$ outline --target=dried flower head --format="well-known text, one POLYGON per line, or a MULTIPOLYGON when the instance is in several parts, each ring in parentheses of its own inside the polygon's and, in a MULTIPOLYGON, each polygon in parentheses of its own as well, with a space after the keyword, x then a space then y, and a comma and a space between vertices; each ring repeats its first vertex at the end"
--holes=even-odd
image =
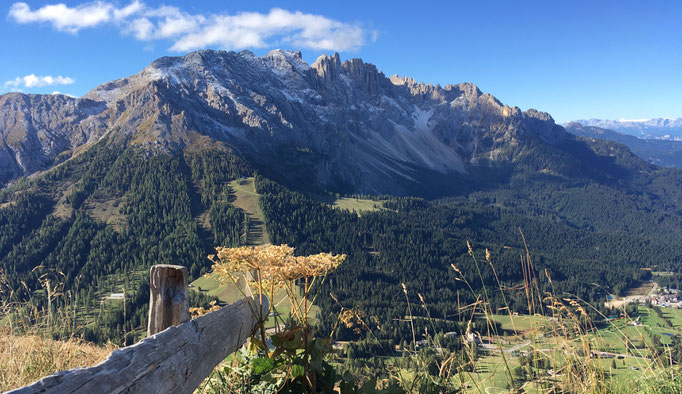
POLYGON ((352 328, 354 325, 354 318, 355 316, 352 310, 348 309, 343 309, 345 310, 342 310, 339 316, 339 320, 348 328, 352 328))
POLYGON ((216 247, 217 254, 208 256, 213 263, 213 272, 220 279, 224 280, 235 277, 233 275, 251 271, 258 271, 261 276, 259 280, 268 288, 286 282, 308 277, 312 277, 324 275, 334 270, 346 259, 346 255, 336 255, 329 253, 323 253, 307 256, 293 256, 294 248, 287 245, 263 245, 261 246, 249 246, 233 248, 216 247))
MULTIPOLYGON (((339 321, 347 328, 352 328, 355 333, 359 333, 363 330, 369 330, 369 327, 365 321, 368 317, 364 310, 358 306, 353 309, 343 308, 339 315, 339 321)), ((378 325, 378 319, 377 321, 377 327, 378 325)))
POLYGON ((203 315, 220 309, 220 306, 216 305, 216 301, 211 301, 210 304, 210 308, 206 309, 202 307, 197 307, 189 308, 189 312, 190 312, 192 318, 195 318, 203 315))
POLYGON ((273 277, 285 281, 295 280, 308 277, 322 276, 336 269, 345 259, 347 255, 334 255, 330 253, 321 253, 316 255, 304 256, 299 256, 294 258, 283 265, 272 270, 273 277))

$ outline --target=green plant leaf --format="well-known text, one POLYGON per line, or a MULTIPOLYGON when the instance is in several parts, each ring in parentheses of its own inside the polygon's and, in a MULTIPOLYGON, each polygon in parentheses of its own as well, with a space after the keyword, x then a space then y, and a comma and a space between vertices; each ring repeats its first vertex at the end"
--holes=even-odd
POLYGON ((296 364, 295 363, 292 367, 291 372, 292 370, 292 376, 295 378, 299 377, 304 376, 305 372, 305 370, 304 366, 296 364))
POLYGON ((272 370, 275 365, 275 361, 272 359, 264 357, 260 357, 252 360, 252 375, 260 375, 268 372, 272 370))

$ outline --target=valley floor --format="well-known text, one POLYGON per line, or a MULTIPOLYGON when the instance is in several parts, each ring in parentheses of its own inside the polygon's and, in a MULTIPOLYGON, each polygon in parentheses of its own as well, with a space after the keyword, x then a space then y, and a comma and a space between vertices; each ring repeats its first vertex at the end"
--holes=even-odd
MULTIPOLYGON (((491 319, 500 324, 501 331, 491 335, 482 335, 478 344, 479 357, 473 370, 459 375, 460 386, 478 392, 483 390, 487 393, 506 392, 509 388, 510 375, 519 378, 519 371, 534 358, 543 359, 556 366, 570 364, 572 358, 583 349, 590 349, 593 366, 610 383, 635 380, 654 372, 660 366, 661 358, 652 353, 658 341, 669 350, 675 343, 675 338, 682 338, 682 309, 662 308, 662 317, 658 316, 654 308, 640 305, 637 310, 637 316, 626 316, 620 313, 615 318, 602 322, 585 335, 571 331, 571 321, 559 322, 552 317, 522 315, 494 315, 491 319)), ((550 368, 541 368, 534 373, 544 374, 547 380, 559 379, 563 371, 550 368)), ((411 373, 404 369, 403 374, 411 373)))

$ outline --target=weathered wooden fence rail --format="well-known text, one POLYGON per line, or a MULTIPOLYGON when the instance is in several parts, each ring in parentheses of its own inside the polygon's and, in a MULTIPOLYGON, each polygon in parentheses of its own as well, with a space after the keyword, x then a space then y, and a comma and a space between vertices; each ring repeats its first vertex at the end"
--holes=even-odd
MULTIPOLYGON (((44 378, 32 384, 9 392, 14 394, 37 393, 192 393, 222 360, 241 347, 257 328, 258 320, 252 311, 258 303, 252 298, 246 298, 215 311, 166 329, 131 346, 114 351, 107 359, 95 366, 59 372, 44 378)), ((182 298, 187 296, 187 270, 183 267, 165 265, 152 267, 151 273, 150 308, 150 329, 159 322, 174 320, 164 315, 170 313, 177 317, 186 315, 187 304, 182 298), (179 305, 183 305, 184 310, 179 310, 179 305)))

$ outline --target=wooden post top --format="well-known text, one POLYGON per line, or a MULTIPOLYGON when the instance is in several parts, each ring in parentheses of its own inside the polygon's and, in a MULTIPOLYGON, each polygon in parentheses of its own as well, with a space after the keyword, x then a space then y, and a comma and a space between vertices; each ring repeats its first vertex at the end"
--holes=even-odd
POLYGON ((151 336, 162 331, 171 326, 176 326, 190 319, 189 306, 188 273, 187 267, 178 265, 163 264, 155 265, 150 268, 150 299, 147 336, 151 336))

